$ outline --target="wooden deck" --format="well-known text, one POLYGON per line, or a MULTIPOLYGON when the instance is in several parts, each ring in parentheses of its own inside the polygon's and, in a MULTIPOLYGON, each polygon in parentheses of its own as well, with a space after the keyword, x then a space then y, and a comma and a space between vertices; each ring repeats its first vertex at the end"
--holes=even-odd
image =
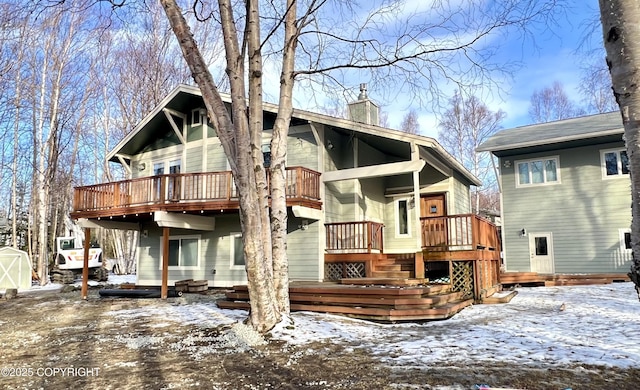
MULTIPOLYGON (((343 280, 339 283, 295 282, 290 285, 290 302, 292 311, 307 311, 338 314, 350 317, 383 322, 422 321, 447 319, 473 303, 473 299, 465 299, 462 292, 452 292, 450 285, 442 284, 435 285, 421 284, 425 280, 400 282, 395 280, 392 286, 387 279, 365 280, 360 279, 355 281, 343 280), (373 282, 381 284, 370 284, 373 282)), ((226 298, 216 302, 220 308, 235 309, 249 309, 249 299, 247 286, 234 286, 232 291, 226 292, 226 298)))
POLYGON ((580 285, 607 284, 615 282, 625 282, 630 281, 628 275, 620 273, 576 274, 540 274, 533 272, 504 272, 500 274, 500 281, 503 286, 512 286, 516 285, 529 286, 557 286, 580 285))
MULTIPOLYGON (((224 211, 235 211, 240 209, 235 185, 230 171, 216 172, 167 174, 79 187, 75 187, 72 218, 115 218, 131 220, 144 218, 144 214, 148 214, 157 211, 184 212, 202 214, 224 211)), ((286 194, 288 206, 298 205, 317 209, 321 209, 320 192, 320 173, 303 167, 288 167, 287 172, 286 194)))

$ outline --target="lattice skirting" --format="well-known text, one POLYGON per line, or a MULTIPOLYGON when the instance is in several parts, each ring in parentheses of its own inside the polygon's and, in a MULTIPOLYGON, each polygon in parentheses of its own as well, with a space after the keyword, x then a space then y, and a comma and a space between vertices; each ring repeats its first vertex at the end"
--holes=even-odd
POLYGON ((455 291, 460 291, 464 292, 464 298, 470 298, 474 296, 474 280, 473 261, 459 261, 452 263, 452 289, 455 291))
POLYGON ((345 278, 363 278, 366 276, 365 271, 365 262, 333 262, 331 263, 325 263, 325 272, 324 279, 330 281, 337 280, 345 278))

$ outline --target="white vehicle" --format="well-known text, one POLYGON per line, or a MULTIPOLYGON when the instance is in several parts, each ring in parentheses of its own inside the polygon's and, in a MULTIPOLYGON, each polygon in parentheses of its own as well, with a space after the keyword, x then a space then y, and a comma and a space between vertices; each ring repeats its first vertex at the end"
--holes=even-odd
MULTIPOLYGON (((58 237, 56 240, 56 252, 54 256, 54 266, 51 272, 51 278, 53 282, 69 283, 73 283, 76 277, 81 276, 84 265, 84 247, 76 245, 76 239, 73 237, 58 237)), ((103 258, 102 249, 98 247, 91 247, 89 250, 89 277, 105 282, 108 278, 108 270, 103 267, 103 258)))

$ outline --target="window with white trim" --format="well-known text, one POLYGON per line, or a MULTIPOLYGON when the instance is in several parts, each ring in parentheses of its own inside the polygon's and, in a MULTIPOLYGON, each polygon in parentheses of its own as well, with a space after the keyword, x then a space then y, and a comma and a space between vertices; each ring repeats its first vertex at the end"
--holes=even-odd
POLYGON ((206 123, 206 110, 200 108, 198 109, 192 110, 191 121, 191 126, 195 126, 206 123))
POLYGON ((230 265, 232 269, 245 269, 245 263, 244 250, 242 240, 242 233, 230 233, 230 265))
POLYGON ((410 237, 411 233, 409 211, 409 198, 405 198, 401 199, 395 199, 395 213, 396 237, 410 237))
MULTIPOLYGON (((191 235, 187 236, 173 236, 169 237, 169 253, 168 264, 170 269, 196 269, 199 267, 200 237, 199 235, 191 235)), ((162 255, 163 244, 161 242, 161 257, 162 255)), ((160 264, 160 269, 162 266, 162 261, 160 264)))
POLYGON ((604 178, 612 178, 625 176, 629 174, 629 160, 625 149, 610 149, 610 150, 601 150, 601 163, 603 175, 604 178))
POLYGON ((620 247, 621 252, 625 252, 629 253, 632 252, 631 234, 631 230, 627 228, 628 229, 619 229, 619 233, 620 247))
POLYGON ((536 159, 516 161, 517 176, 516 187, 522 187, 540 185, 556 184, 560 183, 559 160, 557 156, 555 157, 551 157, 536 159))

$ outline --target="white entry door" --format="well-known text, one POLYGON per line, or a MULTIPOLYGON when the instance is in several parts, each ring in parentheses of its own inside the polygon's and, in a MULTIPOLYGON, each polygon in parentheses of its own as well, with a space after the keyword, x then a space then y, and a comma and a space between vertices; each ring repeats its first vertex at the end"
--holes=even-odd
POLYGON ((544 274, 550 274, 554 273, 554 261, 553 254, 552 233, 529 233, 529 243, 530 257, 531 271, 544 274))

